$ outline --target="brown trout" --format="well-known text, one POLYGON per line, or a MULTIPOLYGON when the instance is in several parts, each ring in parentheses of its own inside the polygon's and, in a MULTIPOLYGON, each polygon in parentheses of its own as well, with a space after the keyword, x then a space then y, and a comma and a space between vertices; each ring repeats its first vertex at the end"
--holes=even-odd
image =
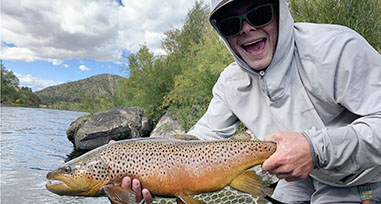
POLYGON ((131 190, 119 187, 124 175, 139 179, 143 188, 148 188, 154 196, 177 197, 177 203, 202 203, 196 199, 189 196, 210 192, 219 191, 227 186, 257 196, 263 194, 260 179, 251 171, 245 171, 254 166, 262 163, 276 151, 276 144, 271 142, 264 142, 248 140, 188 141, 167 139, 132 139, 102 146, 66 163, 61 167, 47 174, 49 180, 45 187, 50 191, 60 195, 85 196, 97 196, 105 194, 111 202, 120 204, 135 203, 135 198, 131 190))

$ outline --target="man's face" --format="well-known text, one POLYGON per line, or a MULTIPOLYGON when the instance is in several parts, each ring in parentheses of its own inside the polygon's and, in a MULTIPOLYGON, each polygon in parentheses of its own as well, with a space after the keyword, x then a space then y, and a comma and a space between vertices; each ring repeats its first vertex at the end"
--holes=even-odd
MULTIPOLYGON (((249 24, 248 24, 245 19, 242 23, 242 29, 239 34, 233 37, 227 38, 230 45, 234 52, 252 68, 256 70, 261 70, 266 68, 270 64, 276 49, 277 42, 278 36, 278 19, 277 12, 274 12, 274 17, 272 22, 263 27, 255 28, 249 24)), ((230 4, 226 6, 228 8, 223 8, 223 18, 231 16, 237 16, 244 14, 251 9, 269 2, 270 1, 261 1, 245 0, 241 0, 236 3, 230 4)))

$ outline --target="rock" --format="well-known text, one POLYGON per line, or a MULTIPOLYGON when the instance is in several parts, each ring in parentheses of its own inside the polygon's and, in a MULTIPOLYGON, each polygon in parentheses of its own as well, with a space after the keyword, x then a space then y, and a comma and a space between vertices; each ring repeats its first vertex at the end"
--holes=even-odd
POLYGON ((74 145, 75 135, 76 135, 79 128, 87 121, 88 117, 88 115, 81 117, 76 120, 70 124, 70 125, 66 132, 67 136, 70 142, 71 141, 74 145))
POLYGON ((117 108, 98 113, 95 114, 87 118, 81 118, 72 123, 67 132, 68 139, 73 142, 75 149, 80 150, 90 150, 100 146, 106 144, 111 140, 119 140, 124 139, 137 138, 141 136, 142 130, 142 126, 143 110, 138 107, 133 107, 129 108, 117 108))
POLYGON ((184 135, 185 133, 185 131, 177 121, 176 122, 174 118, 171 114, 167 113, 160 118, 156 126, 152 132, 150 136, 151 137, 164 137, 175 138, 176 135, 184 135))
POLYGON ((141 136, 144 137, 149 137, 151 132, 152 132, 153 127, 153 123, 152 120, 146 117, 143 117, 142 120, 142 126, 140 132, 141 136))

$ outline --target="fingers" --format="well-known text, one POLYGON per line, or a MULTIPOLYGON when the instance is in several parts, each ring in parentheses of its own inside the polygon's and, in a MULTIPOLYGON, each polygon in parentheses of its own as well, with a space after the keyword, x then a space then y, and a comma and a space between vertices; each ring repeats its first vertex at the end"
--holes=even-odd
POLYGON ((272 155, 264 162, 262 166, 262 170, 271 174, 275 175, 279 178, 288 181, 294 181, 307 178, 311 172, 313 168, 313 163, 312 156, 309 143, 305 136, 300 133, 294 132, 277 132, 264 138, 267 141, 272 141, 277 143, 277 147, 276 152, 272 155))
POLYGON ((149 204, 153 202, 153 197, 149 190, 147 189, 143 189, 142 191, 143 197, 146 202, 147 203, 149 204))
POLYGON ((120 185, 124 188, 131 188, 131 182, 132 182, 130 177, 127 176, 122 179, 122 184, 120 185))
POLYGON ((277 174, 277 177, 280 179, 284 179, 288 182, 296 181, 301 179, 302 178, 290 176, 289 174, 277 174))
MULTIPOLYGON (((278 146, 276 151, 276 152, 267 159, 266 159, 262 165, 262 170, 271 174, 276 174, 275 171, 277 169, 286 163, 288 163, 287 162, 286 158, 282 157, 282 156, 279 149, 280 149, 278 146)), ((281 145, 277 145, 279 146, 281 145)))
POLYGON ((110 140, 108 144, 112 144, 115 143, 115 140, 110 140))
POLYGON ((131 178, 126 176, 122 180, 121 186, 124 188, 128 188, 132 189, 135 193, 137 203, 141 201, 143 197, 142 195, 140 183, 138 179, 131 180, 131 178))
POLYGON ((139 202, 143 199, 141 187, 139 180, 135 179, 133 179, 132 184, 132 189, 135 193, 136 197, 136 201, 139 202))
POLYGON ((276 169, 279 165, 276 164, 277 160, 276 156, 274 155, 270 156, 267 160, 266 159, 262 165, 262 170, 265 172, 269 172, 270 174, 274 174, 272 173, 274 169, 276 169))
MULTIPOLYGON (((278 157, 279 147, 278 148, 277 146, 277 151, 271 156, 266 160, 264 162, 262 165, 262 169, 264 172, 268 172, 272 174, 274 174, 273 171, 280 166, 279 161, 279 155, 278 157)), ((269 135, 264 138, 264 141, 269 141, 277 143, 278 146, 282 138, 277 135, 279 134, 275 133, 270 135, 269 135)))
POLYGON ((127 176, 122 179, 122 181, 121 186, 124 188, 128 188, 132 189, 135 193, 137 203, 138 202, 140 202, 144 197, 145 202, 149 204, 153 202, 153 197, 149 190, 147 189, 143 189, 142 191, 140 181, 137 179, 135 179, 131 180, 131 178, 127 176))
POLYGON ((276 143, 280 143, 278 142, 282 141, 283 137, 281 136, 282 134, 282 132, 277 132, 273 134, 271 134, 269 135, 264 138, 264 141, 271 141, 276 143))

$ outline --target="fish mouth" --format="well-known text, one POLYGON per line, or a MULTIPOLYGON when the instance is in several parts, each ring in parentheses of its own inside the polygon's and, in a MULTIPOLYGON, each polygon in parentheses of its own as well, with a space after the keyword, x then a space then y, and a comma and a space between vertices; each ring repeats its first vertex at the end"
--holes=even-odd
POLYGON ((49 180, 46 185, 46 188, 50 191, 57 194, 62 195, 66 195, 65 192, 68 192, 70 190, 70 186, 68 186, 65 182, 57 180, 49 180))
POLYGON ((86 192, 86 190, 81 189, 76 183, 72 181, 71 177, 64 175, 56 174, 52 172, 50 172, 47 176, 48 181, 46 185, 46 188, 50 191, 59 195, 77 195, 86 192))

